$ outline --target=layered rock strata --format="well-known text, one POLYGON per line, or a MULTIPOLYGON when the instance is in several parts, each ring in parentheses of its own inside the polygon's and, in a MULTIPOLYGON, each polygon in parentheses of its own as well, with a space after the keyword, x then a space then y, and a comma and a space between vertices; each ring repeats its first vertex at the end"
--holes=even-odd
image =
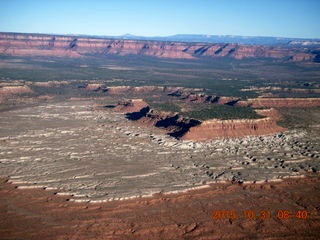
POLYGON ((139 55, 166 58, 171 58, 196 59, 202 57, 229 57, 237 59, 252 58, 266 58, 281 59, 295 61, 313 61, 317 58, 317 54, 305 48, 299 47, 277 47, 250 45, 228 44, 218 43, 214 44, 210 43, 163 42, 159 41, 127 40, 111 39, 92 37, 66 36, 61 36, 38 34, 1 33, 0 33, 0 54, 4 55, 25 56, 44 56, 67 57, 81 57, 89 55, 139 55))
POLYGON ((205 103, 222 104, 233 105, 239 101, 240 99, 235 97, 219 96, 207 95, 200 91, 199 93, 195 93, 195 91, 189 91, 186 89, 179 89, 176 91, 174 91, 168 94, 168 96, 179 98, 181 100, 192 102, 201 103, 205 103))
POLYGON ((318 98, 255 98, 253 99, 249 99, 245 101, 240 101, 236 103, 237 105, 242 106, 249 106, 253 108, 263 108, 284 107, 319 107, 320 105, 320 99, 318 98))
POLYGON ((129 99, 131 100, 127 100, 119 101, 117 105, 118 106, 115 106, 114 110, 118 112, 124 112, 122 113, 133 112, 139 112, 142 110, 140 109, 147 108, 148 106, 148 104, 141 99, 129 99))
POLYGON ((268 118, 261 119, 250 119, 228 120, 219 120, 215 119, 202 122, 200 125, 190 128, 188 132, 181 139, 188 140, 194 140, 203 141, 212 139, 217 138, 229 138, 249 136, 269 135, 287 130, 276 124, 275 120, 268 118))
POLYGON ((231 138, 249 136, 269 135, 284 131, 287 129, 281 127, 276 124, 276 120, 280 120, 281 116, 276 110, 272 109, 264 110, 260 110, 261 115, 268 117, 261 119, 249 119, 223 120, 213 119, 201 122, 195 119, 184 118, 175 113, 155 111, 149 107, 146 103, 139 99, 140 100, 129 100, 119 104, 114 108, 119 111, 126 112, 126 117, 130 120, 138 121, 143 124, 152 125, 161 128, 165 128, 171 136, 185 140, 204 141, 219 138, 231 138))

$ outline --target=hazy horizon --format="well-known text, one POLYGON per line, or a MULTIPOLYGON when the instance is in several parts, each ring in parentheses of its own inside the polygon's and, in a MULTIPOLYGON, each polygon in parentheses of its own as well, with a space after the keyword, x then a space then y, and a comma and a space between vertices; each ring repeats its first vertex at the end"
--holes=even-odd
POLYGON ((149 38, 164 38, 178 36, 192 36, 213 37, 223 37, 238 38, 236 37, 243 38, 266 38, 287 39, 301 39, 316 40, 320 40, 320 37, 316 38, 300 37, 292 37, 270 36, 254 36, 236 35, 228 34, 224 35, 204 34, 199 33, 197 34, 187 33, 189 34, 180 33, 169 35, 156 35, 152 36, 138 35, 127 33, 120 35, 103 35, 97 34, 75 33, 65 33, 43 32, 20 32, 4 31, 0 31, 0 33, 7 33, 28 34, 32 34, 47 35, 76 36, 81 36, 104 37, 123 37, 127 36, 149 38))
POLYGON ((0 2, 0 6, 3 11, 0 17, 0 32, 42 33, 47 34, 113 36, 122 36, 126 34, 131 34, 136 36, 161 37, 184 34, 204 35, 262 37, 297 38, 319 39, 320 34, 318 30, 320 1, 314 0, 262 0, 258 1, 250 0, 230 0, 226 1, 206 0, 200 1, 190 0, 180 1, 182 0, 172 1, 167 0, 159 1, 130 1, 126 0, 110 1, 95 0, 91 1, 76 0, 62 1, 46 1, 32 0, 28 1, 18 0, 13 1, 5 0, 0 2))

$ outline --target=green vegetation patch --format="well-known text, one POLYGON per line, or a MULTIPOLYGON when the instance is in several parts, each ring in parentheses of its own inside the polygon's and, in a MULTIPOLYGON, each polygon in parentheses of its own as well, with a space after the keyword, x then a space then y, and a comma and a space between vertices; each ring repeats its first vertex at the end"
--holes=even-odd
MULTIPOLYGON (((319 89, 320 77, 319 64, 284 62, 280 62, 268 59, 249 59, 237 60, 229 58, 203 58, 195 60, 181 59, 161 59, 152 57, 132 55, 124 56, 109 55, 89 56, 75 59, 71 58, 39 57, 18 57, 0 56, 0 61, 4 63, 0 70, 0 81, 21 80, 31 81, 72 80, 93 80, 102 82, 107 86, 116 86, 120 85, 135 86, 158 86, 177 87, 200 88, 208 95, 239 97, 243 99, 250 98, 254 98, 260 95, 261 91, 243 91, 240 89, 272 87, 286 88, 319 89)), ((274 93, 281 97, 319 97, 320 94, 312 91, 303 93, 291 91, 283 92, 274 93)), ((267 90, 266 93, 270 92, 272 90, 267 90)))
POLYGON ((214 105, 207 108, 206 108, 199 110, 194 111, 186 112, 183 113, 184 116, 200 120, 206 120, 215 118, 224 120, 229 119, 254 119, 263 118, 263 116, 258 115, 254 110, 248 107, 237 106, 221 105, 214 105))
POLYGON ((204 121, 210 119, 219 119, 223 120, 230 119, 256 119, 263 118, 263 116, 257 114, 253 109, 249 107, 239 106, 221 105, 209 104, 201 104, 195 105, 190 109, 194 110, 184 111, 182 110, 181 106, 173 102, 165 101, 167 102, 156 101, 153 99, 145 99, 145 100, 151 108, 160 111, 173 112, 177 112, 182 116, 204 121))
POLYGON ((175 104, 170 102, 158 103, 150 101, 147 101, 149 106, 150 106, 150 108, 160 111, 173 112, 179 112, 180 114, 181 110, 180 106, 179 106, 175 104))

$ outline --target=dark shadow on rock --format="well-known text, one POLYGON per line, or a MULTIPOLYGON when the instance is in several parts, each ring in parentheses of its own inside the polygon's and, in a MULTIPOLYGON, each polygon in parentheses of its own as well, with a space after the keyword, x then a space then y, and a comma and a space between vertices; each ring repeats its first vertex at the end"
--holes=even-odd
POLYGON ((177 122, 177 127, 178 127, 176 131, 169 133, 169 135, 173 137, 178 139, 182 137, 182 136, 188 132, 191 127, 194 127, 201 124, 201 122, 197 120, 193 119, 192 119, 185 121, 181 121, 177 122))
MULTIPOLYGON (((159 120, 155 123, 155 126, 159 128, 164 128, 171 132, 168 135, 177 139, 181 138, 184 134, 188 132, 190 128, 198 125, 202 123, 201 122, 197 120, 193 119, 180 118, 178 114, 177 114, 173 116, 168 116, 159 120)), ((134 121, 141 119, 143 117, 153 117, 148 114, 152 111, 149 106, 148 106, 143 108, 138 112, 127 113, 126 115, 125 115, 127 119, 134 121)))
POLYGON ((216 96, 214 98, 213 96, 210 100, 211 103, 218 103, 218 102, 220 99, 220 97, 216 96))
POLYGON ((241 99, 236 99, 238 100, 234 100, 226 103, 225 105, 233 106, 241 99))
POLYGON ((174 115, 176 116, 169 117, 158 121, 155 125, 157 127, 161 127, 166 128, 170 126, 177 126, 178 122, 177 121, 179 117, 178 115, 174 115))
POLYGON ((111 108, 110 109, 117 107, 114 105, 107 105, 103 107, 107 108, 111 108))
POLYGON ((125 116, 127 119, 135 121, 141 119, 139 118, 145 117, 148 112, 150 111, 150 107, 148 106, 143 108, 138 112, 127 113, 125 116))
POLYGON ((69 49, 73 49, 72 50, 76 48, 77 47, 77 43, 78 39, 76 38, 72 40, 69 45, 69 49))
POLYGON ((182 91, 177 90, 177 91, 170 93, 167 95, 170 96, 178 97, 182 96, 183 92, 182 94, 182 91))

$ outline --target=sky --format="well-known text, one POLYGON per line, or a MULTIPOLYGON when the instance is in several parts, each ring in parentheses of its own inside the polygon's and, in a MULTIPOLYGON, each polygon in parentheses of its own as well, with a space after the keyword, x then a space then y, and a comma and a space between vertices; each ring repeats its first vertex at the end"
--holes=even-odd
POLYGON ((301 38, 320 38, 320 0, 157 0, 38 0, 0 0, 0 32, 52 33, 57 34, 79 34, 113 36, 128 34, 143 36, 168 36, 176 34, 230 35, 288 37, 301 38))

